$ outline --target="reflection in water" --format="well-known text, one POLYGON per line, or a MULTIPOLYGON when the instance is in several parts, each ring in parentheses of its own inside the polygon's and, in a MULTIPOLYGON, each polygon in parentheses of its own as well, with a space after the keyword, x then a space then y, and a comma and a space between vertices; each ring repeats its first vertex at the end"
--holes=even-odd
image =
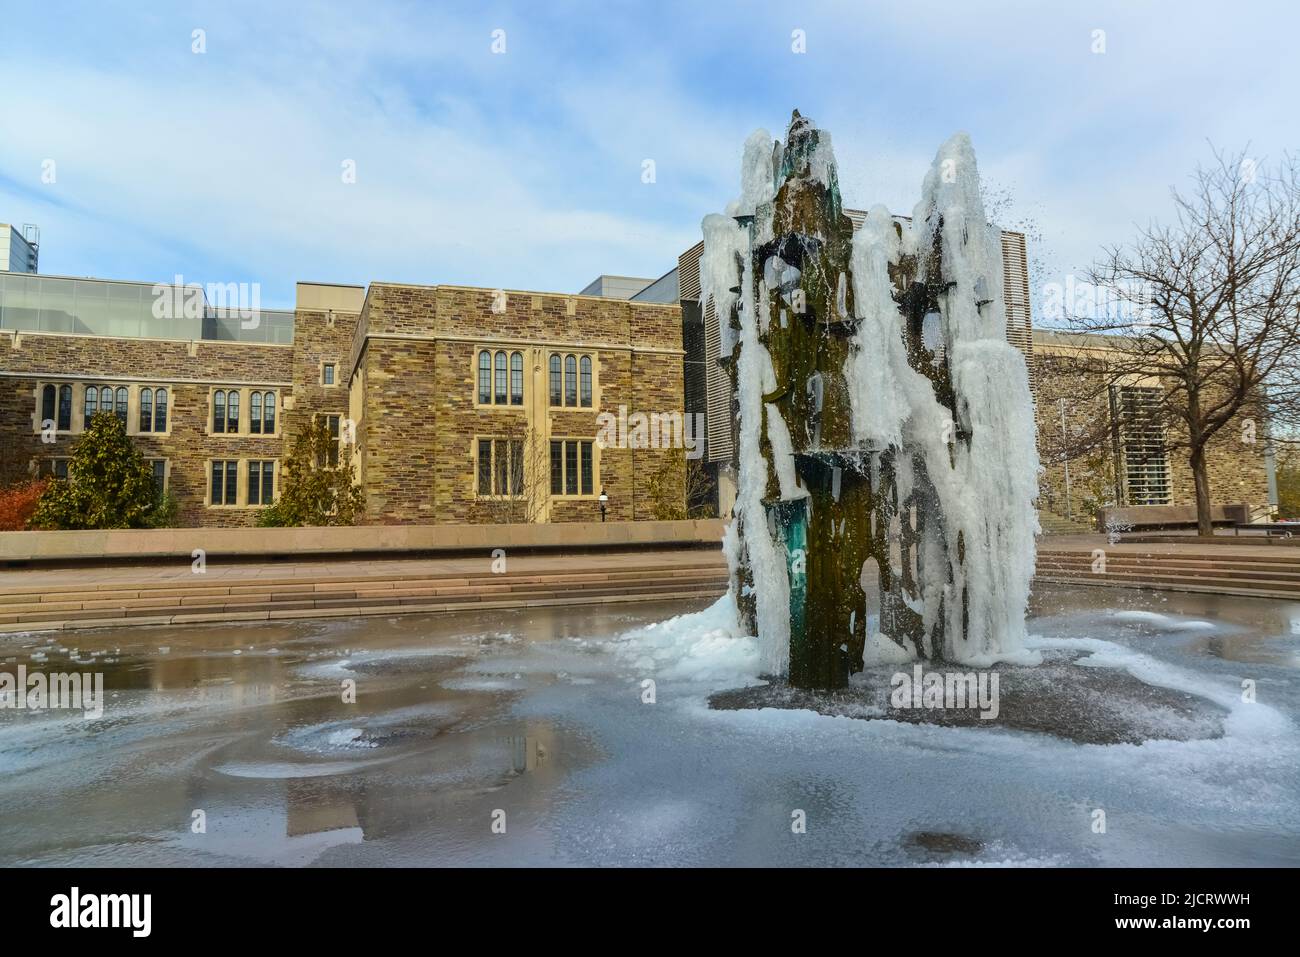
MULTIPOLYGON (((703 603, 531 609, 432 616, 95 631, 76 636, 8 636, 0 650, 6 664, 64 671, 74 655, 105 675, 106 713, 99 722, 59 713, 0 712, 0 864, 104 865, 777 864, 917 864, 909 834, 962 835, 980 862, 1231 864, 1300 861, 1300 804, 1291 727, 1283 734, 1267 715, 1300 721, 1300 682, 1294 681, 1300 606, 1289 603, 1101 588, 1039 587, 1030 632, 1049 637, 1089 637, 1141 651, 1211 687, 1237 693, 1243 676, 1258 681, 1268 705, 1236 716, 1237 729, 1221 740, 1134 748, 1032 742, 996 733, 814 718, 805 712, 708 712, 704 684, 670 653, 673 635, 632 655, 613 654, 613 636, 699 608, 703 603), (1077 823, 1079 807, 1104 807, 1125 824, 1125 840, 1101 843, 1077 823), (640 683, 650 673, 657 679, 658 705, 642 705, 640 683), (808 813, 808 833, 791 841, 791 808, 808 813), (489 831, 495 809, 508 811, 508 834, 489 831), (356 682, 354 703, 341 694, 344 681, 356 682), (191 829, 200 809, 207 828, 191 829)), ((729 642, 716 636, 700 643, 701 654, 729 642)))

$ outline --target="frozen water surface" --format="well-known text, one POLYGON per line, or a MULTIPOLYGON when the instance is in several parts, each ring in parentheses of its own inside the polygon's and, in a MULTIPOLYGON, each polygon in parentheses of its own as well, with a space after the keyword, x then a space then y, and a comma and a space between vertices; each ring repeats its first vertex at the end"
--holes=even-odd
POLYGON ((1187 740, 1165 738, 1187 721, 1136 700, 1095 691, 1077 696, 1079 711, 1119 710, 1154 737, 1139 744, 1081 744, 1059 735, 985 727, 945 727, 779 708, 710 709, 709 695, 728 689, 761 689, 759 650, 752 639, 733 637, 725 607, 637 605, 432 616, 4 636, 0 667, 103 670, 108 699, 103 719, 86 722, 79 713, 0 710, 0 864, 361 865, 405 864, 716 865, 1294 865, 1300 862, 1300 765, 1295 728, 1300 709, 1300 606, 1282 602, 1094 588, 1040 587, 1034 596, 1027 644, 1044 655, 1043 692, 1064 669, 1118 677, 1157 694, 1191 695, 1214 717, 1187 740), (356 681, 356 704, 342 702, 346 680, 356 681), (505 811, 506 833, 493 833, 494 811, 505 811), (1244 681, 1254 682, 1255 703, 1243 702, 1244 681), (1105 812, 1106 833, 1094 833, 1097 809, 1105 812), (204 811, 206 832, 194 833, 195 811, 204 811), (798 811, 807 832, 791 832, 798 811))

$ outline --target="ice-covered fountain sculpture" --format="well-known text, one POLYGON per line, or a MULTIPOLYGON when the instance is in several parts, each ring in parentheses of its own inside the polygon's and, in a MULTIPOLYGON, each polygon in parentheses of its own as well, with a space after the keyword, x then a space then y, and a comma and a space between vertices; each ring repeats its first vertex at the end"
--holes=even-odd
POLYGON ((737 499, 725 543, 742 626, 758 637, 765 669, 802 688, 835 689, 864 666, 919 657, 979 666, 1023 658, 1024 619, 1034 561, 1037 467, 1030 393, 1024 357, 1006 339, 1000 238, 985 216, 973 150, 966 134, 955 135, 939 150, 909 222, 876 205, 858 230, 843 210, 829 135, 794 111, 784 145, 760 129, 744 145, 741 197, 723 214, 706 216, 700 272, 702 306, 712 303, 735 396, 737 499))

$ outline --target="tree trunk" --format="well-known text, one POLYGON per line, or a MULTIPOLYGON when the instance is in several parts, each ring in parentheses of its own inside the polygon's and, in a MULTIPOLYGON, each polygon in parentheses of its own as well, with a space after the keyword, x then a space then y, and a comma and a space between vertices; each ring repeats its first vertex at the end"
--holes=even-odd
POLYGON ((1203 448, 1198 448, 1192 452, 1189 463, 1193 474, 1196 500, 1198 535, 1203 536, 1213 535, 1210 491, 1208 475, 1203 448))

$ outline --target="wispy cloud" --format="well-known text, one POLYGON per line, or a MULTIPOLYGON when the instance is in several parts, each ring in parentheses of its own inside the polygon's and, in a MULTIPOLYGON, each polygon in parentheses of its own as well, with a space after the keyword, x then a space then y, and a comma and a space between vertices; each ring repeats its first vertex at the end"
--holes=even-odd
POLYGON ((1296 143, 1290 98, 1300 74, 1284 46, 1300 18, 1286 3, 1236 3, 1229 18, 1213 3, 1099 3, 1077 12, 1031 3, 944 4, 918 1, 903 5, 823 4, 511 5, 317 4, 289 14, 269 4, 198 4, 159 14, 129 4, 8 9, 0 85, 11 93, 0 116, 0 219, 41 223, 45 271, 154 280, 181 273, 196 281, 260 280, 267 301, 289 303, 294 280, 450 282, 575 290, 600 271, 657 276, 697 237, 699 220, 735 193, 743 136, 759 125, 778 135, 794 106, 833 131, 847 201, 909 209, 938 142, 959 127, 972 132, 986 178, 1009 191, 1038 222, 1044 241, 1033 252, 1053 273, 1084 264, 1100 243, 1124 239, 1133 223, 1167 211, 1167 191, 1207 154, 1206 139, 1275 156, 1296 143), (191 53, 193 29, 206 30, 207 53, 191 53), (1094 29, 1106 30, 1106 53, 1089 50, 1094 29), (57 162, 57 183, 39 180, 45 159, 57 162), (356 161, 357 183, 342 183, 341 163, 356 161), (791 52, 794 29, 807 35, 807 54, 791 52), (506 54, 491 52, 495 29, 505 30, 506 54), (641 182, 645 159, 655 162, 655 183, 641 182))

